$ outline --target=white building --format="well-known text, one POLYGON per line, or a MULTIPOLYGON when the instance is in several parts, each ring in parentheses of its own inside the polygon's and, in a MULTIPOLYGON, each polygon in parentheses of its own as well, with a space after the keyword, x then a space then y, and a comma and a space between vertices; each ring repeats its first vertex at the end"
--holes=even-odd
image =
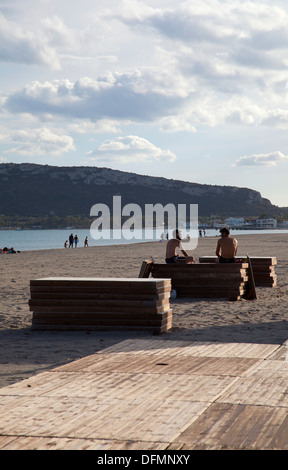
POLYGON ((244 224, 244 218, 242 217, 231 217, 226 219, 226 224, 228 227, 232 227, 243 226, 244 224))
POLYGON ((266 219, 257 219, 256 222, 256 227, 259 228, 276 228, 277 226, 277 220, 272 218, 268 218, 266 219))

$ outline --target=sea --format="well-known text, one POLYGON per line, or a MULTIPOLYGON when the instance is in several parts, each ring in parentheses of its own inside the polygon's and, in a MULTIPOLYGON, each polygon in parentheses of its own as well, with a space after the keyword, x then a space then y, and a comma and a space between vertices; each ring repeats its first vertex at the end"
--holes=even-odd
MULTIPOLYGON (((162 242, 161 234, 159 230, 156 232, 151 229, 150 231, 146 229, 145 233, 135 231, 128 236, 120 230, 109 231, 104 232, 95 239, 90 229, 71 229, 46 230, 0 230, 0 249, 13 247, 15 251, 30 251, 39 250, 60 249, 64 248, 65 241, 69 242, 69 236, 72 232, 74 236, 77 234, 79 241, 78 248, 84 247, 84 242, 86 235, 88 238, 88 246, 94 246, 113 245, 137 243, 156 241, 162 242)), ((276 234, 288 234, 288 229, 237 230, 237 229, 230 231, 231 236, 237 237, 237 234, 251 235, 276 234)), ((206 229, 205 237, 220 237, 219 229, 206 229)), ((172 230, 167 233, 171 238, 172 234, 172 230)), ((166 238, 167 232, 163 232, 164 238, 166 238)), ((196 236, 199 237, 198 230, 196 236)))

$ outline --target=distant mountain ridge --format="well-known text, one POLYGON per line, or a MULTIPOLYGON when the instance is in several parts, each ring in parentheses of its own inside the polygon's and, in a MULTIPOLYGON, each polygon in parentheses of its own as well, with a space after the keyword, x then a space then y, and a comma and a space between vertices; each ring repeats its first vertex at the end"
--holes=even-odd
POLYGON ((259 192, 248 188, 200 184, 158 177, 147 176, 105 168, 80 166, 70 167, 62 167, 24 163, 20 164, 8 163, 1 163, 0 168, 0 215, 34 216, 55 215, 59 216, 76 215, 84 215, 89 216, 91 207, 97 203, 103 203, 112 208, 113 196, 121 195, 122 206, 131 203, 136 203, 143 209, 145 204, 198 204, 198 211, 200 216, 222 215, 228 216, 258 216, 264 213, 268 216, 280 214, 288 209, 273 205, 268 199, 263 198, 259 192))

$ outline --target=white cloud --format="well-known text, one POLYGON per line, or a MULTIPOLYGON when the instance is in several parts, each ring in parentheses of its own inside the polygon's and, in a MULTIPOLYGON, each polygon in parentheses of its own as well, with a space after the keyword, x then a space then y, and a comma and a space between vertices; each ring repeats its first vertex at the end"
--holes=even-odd
POLYGON ((178 58, 180 70, 207 82, 213 88, 222 86, 222 90, 232 90, 240 92, 248 78, 250 82, 259 78, 259 70, 265 70, 266 75, 268 71, 276 79, 275 75, 279 70, 286 71, 286 61, 288 46, 288 13, 282 8, 257 2, 244 1, 224 2, 217 0, 211 0, 204 2, 190 0, 172 8, 157 8, 147 7, 141 2, 124 1, 124 7, 120 6, 113 17, 133 28, 140 28, 148 35, 154 34, 158 39, 159 44, 164 43, 167 49, 178 58))
POLYGON ((35 64, 49 66, 56 70, 60 68, 59 60, 55 51, 44 39, 33 32, 24 30, 18 24, 7 19, 0 12, 0 60, 7 62, 17 63, 30 65, 35 64))
POLYGON ((75 149, 72 137, 52 130, 47 128, 40 128, 38 129, 30 129, 15 131, 9 131, 7 130, 2 133, 6 135, 6 142, 9 142, 11 145, 10 149, 2 152, 6 154, 15 154, 32 157, 35 157, 47 154, 55 156, 59 156, 67 152, 75 150, 75 149))
POLYGON ((266 154, 253 154, 249 156, 244 156, 239 158, 235 163, 236 166, 274 166, 278 163, 282 161, 288 161, 288 155, 285 155, 279 151, 278 151, 266 154))
POLYGON ((162 149, 154 145, 146 139, 136 136, 131 135, 124 137, 120 137, 114 140, 107 140, 95 150, 88 152, 89 162, 101 163, 108 162, 128 163, 133 162, 143 162, 141 163, 157 161, 170 162, 175 161, 176 157, 171 151, 162 149))
POLYGON ((224 2, 220 0, 211 0, 204 2, 190 0, 179 4, 174 7, 155 8, 146 6, 144 2, 140 2, 133 0, 125 0, 111 16, 132 26, 153 29, 160 34, 168 38, 181 41, 187 44, 195 43, 228 44, 232 47, 232 41, 241 43, 247 41, 250 45, 258 47, 263 45, 270 48, 283 47, 283 38, 287 37, 287 30, 288 16, 285 10, 278 6, 256 2, 237 0, 230 2, 224 2))
POLYGON ((150 74, 146 75, 137 71, 129 74, 119 73, 107 75, 96 80, 85 76, 74 83, 68 80, 41 83, 37 81, 28 84, 21 90, 10 95, 7 99, 5 105, 6 109, 13 113, 30 113, 34 115, 50 115, 67 116, 74 118, 97 120, 106 119, 152 121, 168 114, 181 106, 181 102, 184 102, 184 97, 178 96, 176 91, 166 90, 164 84, 161 89, 160 84, 150 74))

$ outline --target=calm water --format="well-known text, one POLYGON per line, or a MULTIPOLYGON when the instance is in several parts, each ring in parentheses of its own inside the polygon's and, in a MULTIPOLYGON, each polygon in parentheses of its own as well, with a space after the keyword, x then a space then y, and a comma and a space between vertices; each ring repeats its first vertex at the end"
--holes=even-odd
MULTIPOLYGON (((76 229, 70 230, 65 229, 61 230, 0 230, 0 248, 6 247, 10 248, 12 247, 17 251, 55 249, 64 248, 65 239, 67 242, 71 231, 75 236, 77 233, 79 240, 78 247, 83 247, 85 238, 88 235, 89 246, 110 245, 133 243, 142 242, 161 239, 154 236, 152 230, 150 232, 146 231, 145 238, 140 236, 143 234, 137 233, 137 238, 132 238, 131 240, 121 237, 121 231, 115 232, 110 239, 107 239, 107 235, 102 239, 96 240, 92 238, 90 230, 76 229)), ((237 236, 237 234, 264 234, 275 233, 288 234, 288 230, 273 229, 275 230, 231 230, 231 235, 237 236)), ((206 236, 211 237, 219 237, 219 230, 211 229, 206 230, 206 236)))

